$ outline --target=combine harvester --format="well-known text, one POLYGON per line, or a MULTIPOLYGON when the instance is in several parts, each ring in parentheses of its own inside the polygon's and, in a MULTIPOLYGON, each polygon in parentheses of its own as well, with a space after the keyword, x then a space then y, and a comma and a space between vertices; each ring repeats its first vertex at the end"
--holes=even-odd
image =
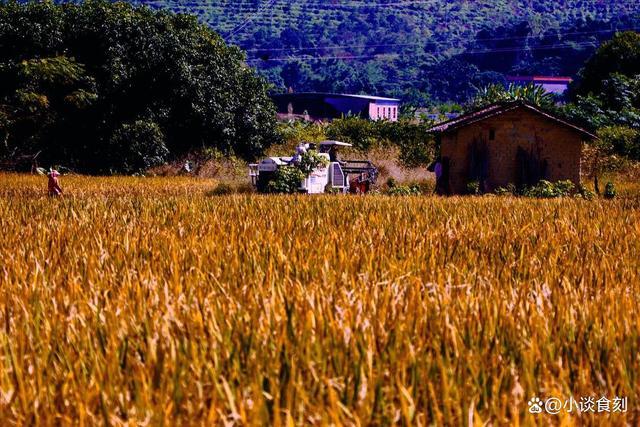
MULTIPOLYGON (((320 166, 311 172, 302 182, 298 192, 310 194, 339 193, 366 194, 376 181, 378 174, 377 168, 368 160, 339 160, 337 155, 340 147, 351 147, 351 144, 337 141, 323 141, 318 144, 319 148, 318 153, 328 161, 326 165, 320 166)), ((279 168, 295 165, 296 158, 306 151, 315 149, 314 144, 300 144, 295 157, 269 157, 258 163, 249 165, 249 174, 253 185, 261 192, 266 192, 268 184, 274 177, 279 168)))

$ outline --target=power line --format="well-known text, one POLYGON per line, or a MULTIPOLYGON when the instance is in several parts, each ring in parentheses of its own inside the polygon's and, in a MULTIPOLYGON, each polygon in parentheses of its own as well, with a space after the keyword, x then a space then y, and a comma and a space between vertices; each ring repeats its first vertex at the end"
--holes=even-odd
MULTIPOLYGON (((381 58, 396 59, 402 56, 400 53, 386 53, 388 54, 366 55, 332 56, 321 56, 315 57, 309 56, 270 58, 265 60, 261 59, 253 59, 246 61, 247 63, 286 62, 306 62, 337 59, 344 60, 376 59, 381 58)), ((501 48, 497 49, 471 50, 462 52, 463 55, 478 55, 494 53, 504 53, 524 51, 553 50, 572 49, 578 47, 590 47, 595 46, 590 42, 582 42, 578 43, 566 43, 563 45, 558 45, 531 47, 525 49, 519 48, 501 48)))
MULTIPOLYGON (((276 48, 254 48, 244 50, 247 52, 281 52, 291 50, 337 50, 347 48, 375 48, 379 47, 416 46, 421 46, 425 44, 445 45, 449 42, 437 41, 429 41, 427 42, 398 43, 380 44, 352 45, 318 46, 300 47, 276 48)), ((625 28, 621 29, 616 29, 598 30, 579 32, 564 32, 560 31, 552 33, 550 36, 561 35, 561 36, 598 34, 603 33, 629 31, 635 31, 640 30, 640 28, 625 28)), ((514 41, 518 40, 539 39, 545 37, 534 37, 528 35, 526 36, 495 38, 484 38, 474 40, 477 42, 500 41, 514 41)))
POLYGON ((249 24, 252 20, 256 18, 266 10, 266 8, 272 6, 277 0, 270 0, 263 4, 262 7, 257 10, 255 14, 251 16, 242 23, 232 30, 227 36, 228 39, 232 37, 249 24))

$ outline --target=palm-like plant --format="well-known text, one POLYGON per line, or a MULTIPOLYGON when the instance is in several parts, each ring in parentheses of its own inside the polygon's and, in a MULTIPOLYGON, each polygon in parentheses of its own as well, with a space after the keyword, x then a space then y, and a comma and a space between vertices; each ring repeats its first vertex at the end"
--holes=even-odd
POLYGON ((512 84, 506 87, 498 84, 493 84, 480 89, 471 103, 472 107, 479 108, 498 102, 519 101, 525 101, 537 106, 545 108, 552 108, 555 104, 555 98, 553 94, 548 92, 540 85, 530 84, 523 86, 512 84))

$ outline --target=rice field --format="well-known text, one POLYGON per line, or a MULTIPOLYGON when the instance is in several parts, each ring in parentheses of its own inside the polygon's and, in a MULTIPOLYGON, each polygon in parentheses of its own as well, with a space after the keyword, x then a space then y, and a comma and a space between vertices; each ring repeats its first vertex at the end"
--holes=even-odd
POLYGON ((632 189, 616 200, 531 200, 496 197, 480 198, 212 195, 215 181, 188 179, 63 177, 64 198, 47 198, 45 177, 0 174, 0 425, 636 425, 640 420, 640 322, 637 312, 640 287, 640 198, 632 189), (528 413, 531 398, 580 398, 627 397, 627 411, 528 413))

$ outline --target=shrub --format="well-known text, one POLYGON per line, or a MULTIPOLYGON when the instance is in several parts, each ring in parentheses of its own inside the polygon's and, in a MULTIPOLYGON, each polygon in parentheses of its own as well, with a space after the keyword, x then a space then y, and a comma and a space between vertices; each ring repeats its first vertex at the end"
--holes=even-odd
POLYGON ((559 181, 555 183, 556 196, 559 197, 566 197, 572 195, 575 189, 575 186, 573 182, 569 180, 562 180, 564 181, 559 181))
POLYGON ((612 182, 608 182, 605 186, 604 197, 606 199, 612 199, 616 197, 617 193, 614 185, 612 182))
POLYGON ((517 195, 518 193, 517 189, 515 185, 511 183, 510 183, 505 187, 499 187, 494 190, 494 193, 497 195, 502 196, 517 195))
POLYGON ((577 192, 576 196, 582 198, 586 200, 593 200, 596 196, 594 192, 591 191, 583 185, 580 185, 577 192))
POLYGON ((273 179, 266 185, 266 189, 260 190, 269 193, 278 193, 291 194, 297 192, 300 187, 301 183, 312 171, 321 166, 327 166, 330 161, 313 150, 309 150, 301 156, 300 160, 297 164, 288 166, 281 167, 277 170, 273 179))
POLYGON ((325 166, 329 164, 329 160, 325 157, 321 156, 316 150, 310 150, 303 154, 297 164, 280 167, 275 173, 274 177, 262 188, 258 187, 258 191, 269 193, 280 193, 289 194, 296 193, 300 187, 300 183, 315 169, 321 166, 325 166))
POLYGON ((472 195, 476 195, 480 194, 480 185, 478 181, 472 181, 467 184, 466 189, 467 194, 472 195))
POLYGON ((301 141, 314 142, 318 142, 326 139, 326 125, 319 123, 315 123, 297 120, 284 123, 278 123, 278 131, 283 142, 288 145, 292 145, 297 144, 301 141))
POLYGON ((433 160, 435 151, 433 141, 429 138, 424 140, 417 140, 399 141, 398 145, 400 150, 399 159, 404 166, 414 168, 428 165, 433 160))
POLYGON ((626 126, 610 126, 599 129, 597 135, 606 145, 611 147, 615 153, 621 154, 635 160, 640 160, 640 131, 626 126))
POLYGON ((396 186, 390 187, 387 191, 387 195, 398 196, 413 196, 422 194, 418 185, 412 185, 408 186, 402 185, 400 186, 396 186))
POLYGON ((573 193, 575 186, 572 182, 567 180, 554 183, 545 180, 541 180, 537 185, 524 189, 523 195, 527 197, 540 198, 550 198, 565 197, 569 196, 573 193))
POLYGON ((218 196, 223 195, 229 195, 234 193, 234 190, 232 186, 228 184, 224 183, 221 183, 215 187, 211 192, 210 195, 218 196))
POLYGON ((118 129, 114 133, 110 141, 108 158, 110 158, 109 167, 120 170, 127 173, 134 173, 143 171, 149 168, 163 164, 168 159, 169 151, 165 144, 165 138, 159 126, 155 123, 150 121, 139 120, 132 123, 125 123, 118 129))
POLYGON ((235 184, 219 183, 211 192, 207 193, 212 196, 218 196, 236 194, 245 194, 254 193, 255 191, 254 187, 247 183, 235 184))
POLYGON ((302 181, 306 176, 300 169, 294 166, 285 166, 280 168, 276 171, 274 179, 267 184, 267 193, 291 194, 296 193, 300 187, 302 181))
POLYGON ((334 121, 327 127, 327 136, 332 139, 341 140, 353 144, 357 149, 368 150, 376 144, 381 145, 393 145, 399 148, 399 158, 404 166, 413 168, 428 165, 433 159, 437 148, 433 136, 428 132, 429 124, 415 124, 408 121, 391 122, 382 120, 373 122, 355 117, 350 117, 334 121))
POLYGON ((376 140, 376 134, 373 122, 355 117, 348 117, 335 120, 327 127, 327 138, 339 140, 352 144, 355 147, 362 150, 366 150, 370 149, 376 140))
POLYGON ((326 166, 329 164, 329 160, 325 157, 321 156, 317 151, 309 150, 301 156, 301 161, 295 166, 303 172, 305 177, 309 175, 312 171, 321 166, 326 166))

